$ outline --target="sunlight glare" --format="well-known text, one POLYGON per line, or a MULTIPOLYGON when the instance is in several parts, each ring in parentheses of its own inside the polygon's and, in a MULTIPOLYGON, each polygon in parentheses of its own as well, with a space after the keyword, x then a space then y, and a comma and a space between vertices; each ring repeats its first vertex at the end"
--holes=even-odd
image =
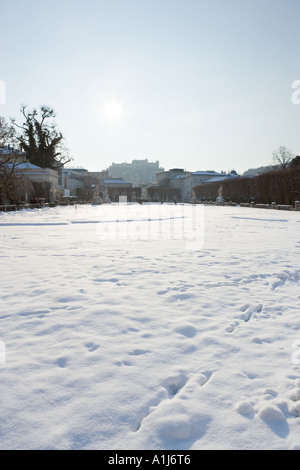
POLYGON ((114 100, 107 102, 103 105, 102 111, 104 119, 112 123, 119 121, 120 121, 123 115, 123 108, 121 103, 114 100))

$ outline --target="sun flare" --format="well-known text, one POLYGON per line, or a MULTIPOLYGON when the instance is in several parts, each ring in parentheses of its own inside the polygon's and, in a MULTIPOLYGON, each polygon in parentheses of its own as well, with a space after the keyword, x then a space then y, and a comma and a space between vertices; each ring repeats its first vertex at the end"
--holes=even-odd
POLYGON ((111 122, 109 123, 113 123, 119 121, 120 121, 123 115, 123 107, 121 103, 114 100, 111 101, 107 102, 106 102, 103 107, 102 109, 102 113, 105 120, 111 122))

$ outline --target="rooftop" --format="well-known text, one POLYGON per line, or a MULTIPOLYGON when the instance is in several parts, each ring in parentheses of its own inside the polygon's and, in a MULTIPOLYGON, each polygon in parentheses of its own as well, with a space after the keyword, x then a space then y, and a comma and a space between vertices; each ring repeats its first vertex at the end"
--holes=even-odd
POLYGON ((209 171, 198 171, 191 173, 194 175, 220 175, 222 174, 215 172, 217 171, 211 170, 207 170, 209 171))
POLYGON ((12 147, 8 145, 6 145, 1 147, 0 148, 0 154, 5 154, 7 155, 12 153, 16 153, 20 155, 25 155, 25 152, 19 150, 12 147))
POLYGON ((104 181, 104 184, 132 184, 122 178, 106 178, 102 181, 104 181))
POLYGON ((17 169, 40 169, 42 168, 29 162, 24 162, 26 163, 19 164, 17 165, 17 169))
POLYGON ((181 179, 186 177, 188 175, 184 174, 179 174, 174 176, 170 179, 181 179))

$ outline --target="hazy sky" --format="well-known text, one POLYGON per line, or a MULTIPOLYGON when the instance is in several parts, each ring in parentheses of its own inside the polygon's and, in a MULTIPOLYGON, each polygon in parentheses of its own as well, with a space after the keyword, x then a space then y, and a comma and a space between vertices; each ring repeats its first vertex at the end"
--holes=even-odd
POLYGON ((209 169, 242 172, 246 169, 270 164, 273 151, 283 144, 300 155, 300 106, 292 103, 292 82, 300 79, 299 40, 300 0, 51 0, 0 0, 0 82, 5 84, 5 103, 0 104, 0 116, 21 118, 20 107, 24 103, 30 110, 44 104, 54 108, 57 115, 56 121, 74 158, 73 164, 94 171, 105 169, 112 163, 146 158, 150 161, 158 160, 164 168, 180 167, 192 171, 209 169))

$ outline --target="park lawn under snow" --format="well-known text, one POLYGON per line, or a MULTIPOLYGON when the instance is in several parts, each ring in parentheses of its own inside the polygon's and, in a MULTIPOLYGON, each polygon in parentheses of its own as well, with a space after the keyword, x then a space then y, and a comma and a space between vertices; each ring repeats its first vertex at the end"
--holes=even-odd
POLYGON ((0 339, 5 348, 0 366, 0 448, 6 449, 300 449, 300 277, 300 212, 233 207, 204 206, 204 240, 192 249, 188 249, 185 240, 167 235, 170 219, 179 224, 188 216, 183 205, 84 205, 39 209, 0 214, 1 291, 0 296, 0 339), (128 236, 107 237, 117 218, 129 229, 128 236), (156 236, 133 237, 133 227, 144 227, 156 226, 156 236), (150 206, 161 221, 149 216, 150 206))

